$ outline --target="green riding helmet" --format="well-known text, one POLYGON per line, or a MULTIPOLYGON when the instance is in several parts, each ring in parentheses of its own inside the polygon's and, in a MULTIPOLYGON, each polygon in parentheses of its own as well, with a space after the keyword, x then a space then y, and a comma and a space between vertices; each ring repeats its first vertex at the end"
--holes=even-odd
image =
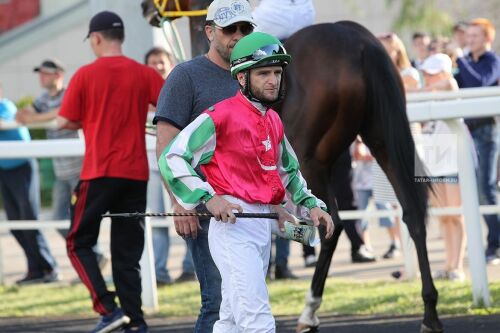
POLYGON ((244 37, 236 43, 231 54, 230 60, 231 74, 233 78, 236 78, 237 73, 252 68, 275 65, 284 67, 291 61, 291 57, 286 51, 280 41, 275 36, 260 32, 254 32, 244 37))

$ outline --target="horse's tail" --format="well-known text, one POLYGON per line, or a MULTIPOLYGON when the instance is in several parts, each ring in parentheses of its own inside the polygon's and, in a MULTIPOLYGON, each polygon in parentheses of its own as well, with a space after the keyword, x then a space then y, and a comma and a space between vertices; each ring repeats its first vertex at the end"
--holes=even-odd
POLYGON ((368 43, 364 49, 362 57, 367 94, 367 104, 371 112, 373 125, 378 124, 383 135, 388 161, 393 170, 398 182, 401 196, 400 201, 405 210, 403 218, 407 224, 415 224, 415 228, 422 224, 426 217, 429 183, 416 182, 416 170, 419 176, 424 168, 420 159, 415 153, 415 144, 412 136, 406 111, 406 101, 403 84, 399 73, 381 44, 374 38, 373 42, 368 43), (404 217, 416 216, 416 222, 409 218, 404 217))

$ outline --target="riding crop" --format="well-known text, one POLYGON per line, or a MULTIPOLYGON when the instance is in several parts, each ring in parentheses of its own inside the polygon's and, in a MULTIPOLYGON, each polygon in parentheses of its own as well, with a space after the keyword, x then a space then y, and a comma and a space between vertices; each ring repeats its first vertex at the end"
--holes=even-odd
MULTIPOLYGON (((124 218, 141 217, 175 217, 179 216, 180 217, 184 216, 207 217, 211 217, 215 216, 211 213, 152 213, 148 213, 132 212, 130 213, 115 213, 103 214, 102 217, 120 217, 124 218)), ((275 219, 279 219, 278 213, 234 213, 235 217, 240 218, 256 218, 275 219)))
MULTIPOLYGON (((284 226, 284 230, 277 229, 272 232, 286 239, 293 240, 306 245, 313 246, 317 245, 321 240, 316 236, 315 227, 310 224, 311 222, 297 220, 298 225, 291 222, 285 221, 284 226)), ((110 213, 100 215, 104 217, 133 218, 146 217, 174 217, 178 216, 213 217, 214 215, 208 212, 206 213, 150 213, 130 212, 128 213, 110 213)), ((272 219, 279 220, 279 213, 233 213, 238 218, 257 218, 272 219)))

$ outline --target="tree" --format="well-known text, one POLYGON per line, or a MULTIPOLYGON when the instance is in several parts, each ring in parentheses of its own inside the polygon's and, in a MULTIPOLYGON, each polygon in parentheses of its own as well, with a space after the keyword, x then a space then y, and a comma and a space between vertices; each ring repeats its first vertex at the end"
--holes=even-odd
POLYGON ((401 33, 405 31, 413 32, 416 31, 424 31, 432 35, 439 36, 445 36, 450 35, 453 20, 449 14, 437 8, 435 0, 386 0, 386 4, 388 7, 396 5, 400 5, 401 7, 398 15, 393 24, 393 30, 397 31, 401 33))

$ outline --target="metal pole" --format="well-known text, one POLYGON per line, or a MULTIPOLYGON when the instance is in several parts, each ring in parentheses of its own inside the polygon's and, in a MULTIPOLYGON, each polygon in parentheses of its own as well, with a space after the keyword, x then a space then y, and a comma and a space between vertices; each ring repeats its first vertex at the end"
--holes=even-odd
POLYGON ((143 253, 140 261, 142 280, 141 278, 142 288, 142 300, 144 309, 149 312, 154 312, 158 311, 159 307, 156 280, 156 275, 154 261, 154 255, 152 241, 152 230, 150 221, 150 217, 145 217, 145 230, 144 234, 145 240, 143 253))

